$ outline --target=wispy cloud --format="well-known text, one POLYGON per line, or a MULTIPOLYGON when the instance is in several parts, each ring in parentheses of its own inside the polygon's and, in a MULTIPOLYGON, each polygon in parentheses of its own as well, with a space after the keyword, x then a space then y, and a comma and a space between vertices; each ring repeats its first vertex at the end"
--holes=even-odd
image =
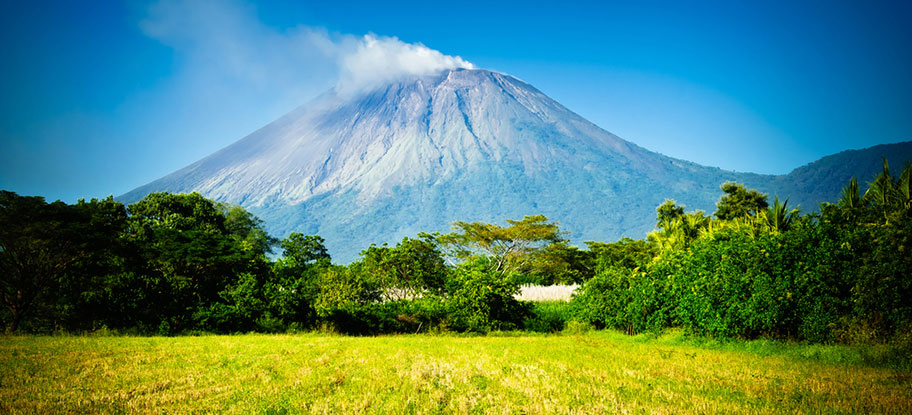
POLYGON ((265 25, 257 18, 255 6, 237 1, 219 2, 189 0, 163 0, 149 6, 146 18, 139 23, 143 33, 174 49, 180 60, 185 76, 214 88, 218 85, 240 86, 274 92, 278 95, 305 95, 315 89, 325 89, 332 86, 343 92, 360 91, 406 76, 430 74, 448 69, 473 68, 472 64, 457 56, 449 56, 421 44, 406 43, 395 37, 331 33, 321 27, 299 26, 283 31, 265 25))
POLYGON ((277 100, 309 95, 332 84, 338 72, 337 64, 340 40, 334 39, 325 29, 301 26, 282 31, 265 25, 258 19, 254 6, 234 1, 219 2, 186 0, 163 0, 149 6, 146 17, 139 24, 144 34, 173 49, 178 75, 183 78, 183 83, 206 96, 222 96, 222 90, 233 90, 237 93, 273 94, 277 100))

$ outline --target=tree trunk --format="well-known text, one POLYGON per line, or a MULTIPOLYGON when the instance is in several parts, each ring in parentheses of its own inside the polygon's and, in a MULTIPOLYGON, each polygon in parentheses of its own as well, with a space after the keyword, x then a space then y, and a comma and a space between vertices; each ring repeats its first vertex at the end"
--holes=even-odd
POLYGON ((12 318, 7 328, 7 333, 14 333, 18 330, 22 317, 22 310, 18 308, 9 308, 12 314, 12 318))

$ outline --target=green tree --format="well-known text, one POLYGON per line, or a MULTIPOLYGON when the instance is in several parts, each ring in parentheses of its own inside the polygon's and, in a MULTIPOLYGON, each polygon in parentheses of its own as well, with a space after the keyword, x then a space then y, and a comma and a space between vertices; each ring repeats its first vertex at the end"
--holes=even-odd
POLYGON ((510 226, 505 227, 497 225, 478 222, 469 223, 457 221, 453 226, 458 232, 437 236, 438 241, 447 248, 449 255, 463 261, 484 256, 490 257, 489 265, 492 271, 499 275, 507 275, 520 270, 525 265, 532 260, 534 252, 550 244, 563 242, 557 223, 551 222, 543 215, 527 216, 522 220, 507 220, 510 226))
POLYGON ((233 236, 244 248, 255 252, 272 253, 272 247, 278 243, 277 239, 271 236, 265 231, 264 222, 260 219, 240 206, 234 205, 220 205, 221 209, 225 218, 225 229, 227 233, 233 236))
POLYGON ((16 332, 21 323, 40 302, 42 297, 70 265, 77 261, 80 248, 73 240, 67 228, 65 205, 60 202, 48 205, 42 197, 23 197, 8 191, 0 191, 0 287, 3 303, 10 314, 7 324, 7 332, 16 332))
POLYGON ((862 200, 859 193, 859 186, 856 178, 852 177, 848 185, 843 188, 838 205, 845 209, 858 209, 862 207, 862 200))
POLYGON ((883 171, 875 177, 862 197, 862 202, 869 205, 872 209, 876 210, 878 215, 882 217, 885 224, 909 219, 912 214, 912 165, 908 165, 904 168, 899 177, 895 179, 891 176, 887 160, 883 158, 883 171))
POLYGON ((230 222, 221 206, 197 193, 186 194, 152 193, 142 200, 130 206, 130 240, 139 250, 143 266, 137 273, 144 297, 137 305, 136 313, 144 324, 160 325, 166 333, 194 327, 194 323, 210 320, 201 310, 211 310, 213 304, 224 301, 223 291, 236 284, 242 274, 252 274, 261 282, 269 278, 268 260, 265 256, 268 246, 261 237, 251 235, 265 235, 257 220, 235 209, 230 222))
POLYGON ((638 314, 631 309, 637 291, 636 283, 641 274, 638 270, 622 267, 608 266, 597 273, 594 277, 583 284, 574 296, 571 303, 575 318, 600 328, 610 328, 623 330, 628 334, 635 334, 635 320, 638 314))
POLYGON ((188 194, 174 194, 166 192, 160 193, 151 193, 141 200, 129 206, 132 231, 139 234, 157 229, 167 229, 177 231, 197 231, 215 233, 226 233, 226 217, 218 205, 212 201, 195 192, 188 194))
POLYGON ((662 204, 657 207, 657 223, 662 224, 660 223, 673 221, 683 216, 685 212, 683 205, 679 206, 676 201, 667 199, 662 204))
POLYGON ((327 265, 332 260, 325 246, 325 240, 318 235, 304 235, 293 231, 288 237, 281 241, 281 246, 283 250, 283 257, 288 260, 293 261, 296 267, 307 267, 319 263, 323 263, 327 265))
POLYGON ((70 330, 90 330, 101 326, 122 327, 125 315, 121 311, 122 303, 131 301, 130 295, 122 290, 119 284, 130 272, 136 258, 135 251, 123 238, 127 228, 127 216, 126 207, 109 196, 104 199, 80 200, 71 207, 84 222, 79 227, 80 238, 85 247, 78 260, 67 269, 62 278, 54 297, 55 310, 54 314, 55 326, 70 330))
POLYGON ((765 210, 768 206, 766 199, 767 195, 751 189, 747 189, 744 185, 732 182, 726 182, 720 187, 724 193, 720 200, 716 205, 717 209, 714 215, 721 220, 733 220, 738 218, 751 217, 756 217, 761 211, 765 210))
POLYGON ((321 273, 319 284, 319 294, 316 300, 315 307, 317 314, 323 317, 329 317, 335 313, 349 311, 360 306, 379 301, 382 296, 378 286, 374 282, 364 278, 364 274, 357 267, 331 266, 321 273))
POLYGON ((623 238, 615 243, 587 242, 586 243, 594 259, 594 273, 600 273, 610 268, 628 269, 631 270, 636 268, 643 267, 647 264, 658 254, 657 247, 653 244, 645 240, 635 240, 628 238, 623 238))
POLYGON ((774 200, 774 204, 767 209, 761 216, 767 228, 774 232, 784 232, 790 229, 793 223, 799 218, 800 212, 799 208, 788 209, 788 199, 781 203, 777 195, 774 200))
POLYGON ((558 241, 547 245, 533 252, 530 261, 519 271, 529 276, 531 281, 540 285, 563 284, 578 284, 591 278, 593 274, 591 252, 581 250, 565 241, 558 241))
POLYGON ((294 324, 304 327, 312 325, 318 318, 315 307, 320 291, 320 281, 322 274, 331 267, 331 258, 324 244, 324 239, 318 235, 305 235, 298 233, 292 233, 280 242, 284 255, 273 263, 273 280, 264 286, 264 292, 268 302, 268 309, 272 315, 288 324, 294 324))
POLYGON ((362 257, 362 271, 370 274, 372 279, 382 287, 384 296, 389 300, 412 299, 424 294, 438 294, 443 290, 447 275, 447 269, 442 255, 431 236, 426 234, 418 239, 414 239, 406 237, 393 248, 384 246, 378 247, 373 245, 361 253, 362 257))
POLYGON ((711 226, 711 218, 705 216, 703 211, 698 210, 690 213, 683 213, 684 206, 677 206, 674 201, 667 200, 657 208, 657 230, 649 233, 646 240, 654 244, 662 251, 684 248, 698 238, 702 232, 711 226))
POLYGON ((68 293, 66 288, 79 289, 89 286, 84 279, 92 272, 102 272, 97 263, 105 259, 102 254, 109 252, 123 228, 124 213, 123 206, 109 198, 104 201, 81 202, 76 205, 68 205, 59 201, 49 204, 41 197, 20 196, 13 192, 0 191, 0 299, 9 313, 7 331, 17 331, 30 316, 44 314, 56 321, 60 316, 53 308, 74 309, 78 297, 68 293), (60 298, 60 294, 65 294, 68 298, 60 298))
POLYGON ((895 184, 896 194, 897 192, 897 207, 905 214, 907 219, 912 210, 912 163, 905 166, 895 184))
POLYGON ((493 330, 510 330, 520 328, 523 320, 530 312, 529 305, 518 301, 513 297, 520 291, 518 285, 494 271, 487 257, 480 257, 464 263, 454 269, 448 288, 448 297, 449 323, 454 329, 481 332, 487 332, 493 330))

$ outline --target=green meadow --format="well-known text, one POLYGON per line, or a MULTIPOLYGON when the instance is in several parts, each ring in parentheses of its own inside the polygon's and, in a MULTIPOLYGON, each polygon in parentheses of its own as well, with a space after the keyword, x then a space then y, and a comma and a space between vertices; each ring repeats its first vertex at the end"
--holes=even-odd
POLYGON ((0 336, 0 414, 48 414, 217 413, 242 414, 349 413, 383 414, 484 413, 562 414, 654 413, 912 413, 912 375, 907 358, 886 346, 833 346, 765 341, 715 341, 685 336, 674 330, 660 337, 648 335, 629 336, 613 331, 571 331, 560 334, 494 333, 484 336, 436 335, 402 335, 367 337, 308 334, 157 337, 0 336))

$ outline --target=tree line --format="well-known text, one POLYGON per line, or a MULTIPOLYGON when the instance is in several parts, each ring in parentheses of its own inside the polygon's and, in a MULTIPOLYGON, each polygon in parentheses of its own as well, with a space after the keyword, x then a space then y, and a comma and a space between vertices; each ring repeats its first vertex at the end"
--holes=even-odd
POLYGON ((725 183, 715 212, 689 211, 670 199, 657 208, 656 229, 643 240, 623 239, 614 243, 588 242, 585 250, 569 245, 557 224, 540 215, 499 224, 455 222, 451 233, 420 234, 393 245, 371 245, 350 265, 333 264, 321 236, 292 233, 280 241, 268 235, 261 221, 241 207, 213 202, 197 194, 154 193, 128 207, 110 198, 66 204, 0 190, 0 293, 4 307, 0 319, 9 332, 85 332, 104 328, 139 334, 267 332, 329 328, 346 333, 363 334, 428 331, 559 330, 569 319, 633 333, 675 327, 710 336, 754 338, 762 336, 824 342, 888 341, 912 336, 912 206, 909 166, 894 178, 885 162, 883 170, 863 193, 853 178, 837 203, 822 203, 818 212, 803 214, 776 197, 770 205, 766 195, 736 183, 725 183), (571 302, 559 310, 514 299, 521 284, 582 283, 571 302))
POLYGON ((8 332, 92 331, 104 328, 144 334, 170 334, 203 331, 219 333, 311 329, 327 325, 344 332, 361 333, 431 329, 473 330, 514 329, 527 307, 512 298, 517 290, 516 274, 544 267, 551 261, 539 247, 569 250, 555 225, 542 216, 532 216, 503 227, 488 224, 456 222, 460 232, 405 238, 395 246, 373 245, 362 252, 359 260, 349 265, 333 264, 321 236, 292 233, 280 241, 268 235, 261 221, 239 206, 217 203, 198 194, 153 193, 129 207, 110 198, 66 204, 0 190, 0 298, 5 306, 0 317, 8 332), (281 256, 271 259, 277 249, 281 256))

